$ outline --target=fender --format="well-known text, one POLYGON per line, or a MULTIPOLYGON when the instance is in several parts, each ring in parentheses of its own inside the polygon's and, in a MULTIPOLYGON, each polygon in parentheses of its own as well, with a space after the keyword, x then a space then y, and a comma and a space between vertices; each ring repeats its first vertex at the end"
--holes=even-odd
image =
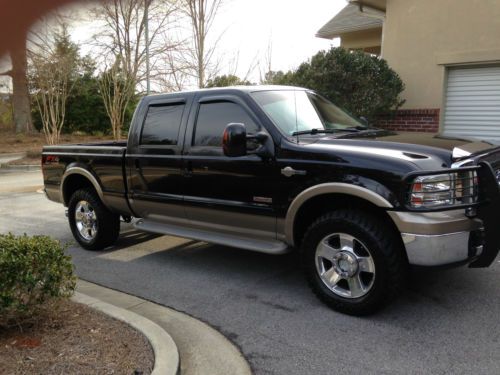
POLYGON ((67 177, 74 174, 78 174, 83 176, 87 178, 91 183, 95 189, 98 195, 102 202, 106 204, 104 195, 101 187, 99 183, 93 174, 87 170, 83 168, 74 166, 67 169, 63 175, 61 180, 60 189, 60 195, 62 198, 64 205, 67 206, 67 200, 70 198, 64 196, 64 191, 65 181, 67 177))
POLYGON ((325 183, 313 186, 301 192, 292 202, 287 212, 285 220, 285 238, 287 243, 293 246, 294 244, 294 226, 295 218, 301 206, 310 199, 316 196, 335 193, 354 196, 365 200, 381 208, 393 208, 393 205, 382 196, 364 187, 346 183, 325 183))

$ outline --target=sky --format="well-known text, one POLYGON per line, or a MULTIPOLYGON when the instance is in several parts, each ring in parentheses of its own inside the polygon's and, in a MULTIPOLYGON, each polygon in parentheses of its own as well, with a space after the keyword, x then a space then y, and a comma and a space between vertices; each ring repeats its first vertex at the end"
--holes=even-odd
MULTIPOLYGON (((294 68, 321 49, 329 49, 333 41, 315 37, 316 32, 328 21, 345 6, 346 1, 342 0, 233 0, 227 2, 220 14, 217 25, 221 27, 228 26, 223 38, 224 47, 234 51, 239 51, 239 64, 240 75, 244 74, 257 54, 262 61, 270 43, 272 47, 272 70, 288 70, 294 68)), ((337 40, 334 45, 339 45, 337 40)))
MULTIPOLYGON (((339 45, 338 40, 328 40, 315 37, 316 32, 347 4, 345 0, 225 0, 214 22, 211 34, 214 38, 222 34, 219 55, 224 56, 226 65, 222 65, 221 74, 232 73, 236 70, 237 75, 244 78, 250 70, 249 81, 258 82, 261 72, 264 68, 267 51, 270 45, 272 53, 271 62, 272 70, 291 70, 320 50, 329 48, 333 45, 339 45)), ((75 41, 84 43, 94 28, 92 22, 86 22, 75 28, 72 34, 75 41)))
MULTIPOLYGON (((252 82, 258 82, 261 75, 264 71, 267 51, 271 45, 271 70, 288 70, 296 68, 301 62, 305 61, 320 50, 329 48, 333 45, 338 46, 338 40, 328 40, 315 37, 316 32, 347 4, 346 0, 225 0, 223 6, 218 14, 211 32, 214 37, 223 34, 220 44, 219 55, 224 57, 225 62, 222 66, 220 74, 234 73, 243 78, 247 78, 252 82)), ((80 21, 75 24, 71 33, 73 41, 79 44, 87 42, 95 27, 95 23, 91 21, 80 21)), ((85 15, 86 11, 80 5, 80 14, 85 15)), ((80 50, 85 54, 89 51, 84 47, 80 50)))

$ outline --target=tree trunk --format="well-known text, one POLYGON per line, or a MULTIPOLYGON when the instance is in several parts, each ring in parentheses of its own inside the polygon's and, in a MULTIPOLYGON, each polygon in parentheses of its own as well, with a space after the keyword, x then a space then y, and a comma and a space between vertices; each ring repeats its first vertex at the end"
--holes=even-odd
POLYGON ((12 100, 13 110, 13 116, 16 133, 26 132, 28 133, 33 131, 33 128, 31 116, 30 103, 27 76, 27 63, 26 46, 24 42, 22 46, 10 52, 12 67, 11 78, 12 76, 13 92, 12 100))
POLYGON ((199 88, 204 88, 205 86, 205 81, 204 72, 203 61, 200 59, 198 62, 198 84, 199 88))

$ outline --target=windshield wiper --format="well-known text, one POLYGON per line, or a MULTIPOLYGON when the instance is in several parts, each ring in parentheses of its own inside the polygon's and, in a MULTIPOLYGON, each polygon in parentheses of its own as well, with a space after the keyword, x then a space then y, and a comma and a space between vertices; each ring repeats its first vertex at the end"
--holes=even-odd
POLYGON ((312 135, 317 134, 325 134, 343 132, 359 132, 359 130, 354 128, 334 129, 324 129, 315 128, 311 129, 298 131, 292 133, 292 136, 300 135, 304 135, 308 134, 312 135))
POLYGON ((350 127, 352 128, 347 128, 347 130, 354 130, 354 132, 367 133, 376 133, 385 131, 384 129, 373 127, 350 127))
POLYGON ((366 126, 355 126, 351 127, 345 129, 356 131, 355 130, 359 131, 363 131, 373 129, 373 128, 366 126))
POLYGON ((361 136, 365 137, 376 136, 380 134, 381 133, 387 133, 388 131, 384 129, 370 127, 368 128, 364 128, 362 131, 361 129, 353 132, 357 134, 345 134, 338 137, 340 138, 344 138, 361 137, 361 136))

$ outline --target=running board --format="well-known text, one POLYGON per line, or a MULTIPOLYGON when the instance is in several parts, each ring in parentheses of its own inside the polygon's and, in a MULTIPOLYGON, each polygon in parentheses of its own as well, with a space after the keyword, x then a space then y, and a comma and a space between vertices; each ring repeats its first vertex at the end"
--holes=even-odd
POLYGON ((287 244, 278 240, 269 240, 257 239, 245 237, 241 237, 229 234, 204 230, 169 224, 160 223, 142 219, 134 223, 134 227, 139 230, 156 233, 175 236, 228 246, 260 252, 270 254, 284 254, 290 251, 287 244))

